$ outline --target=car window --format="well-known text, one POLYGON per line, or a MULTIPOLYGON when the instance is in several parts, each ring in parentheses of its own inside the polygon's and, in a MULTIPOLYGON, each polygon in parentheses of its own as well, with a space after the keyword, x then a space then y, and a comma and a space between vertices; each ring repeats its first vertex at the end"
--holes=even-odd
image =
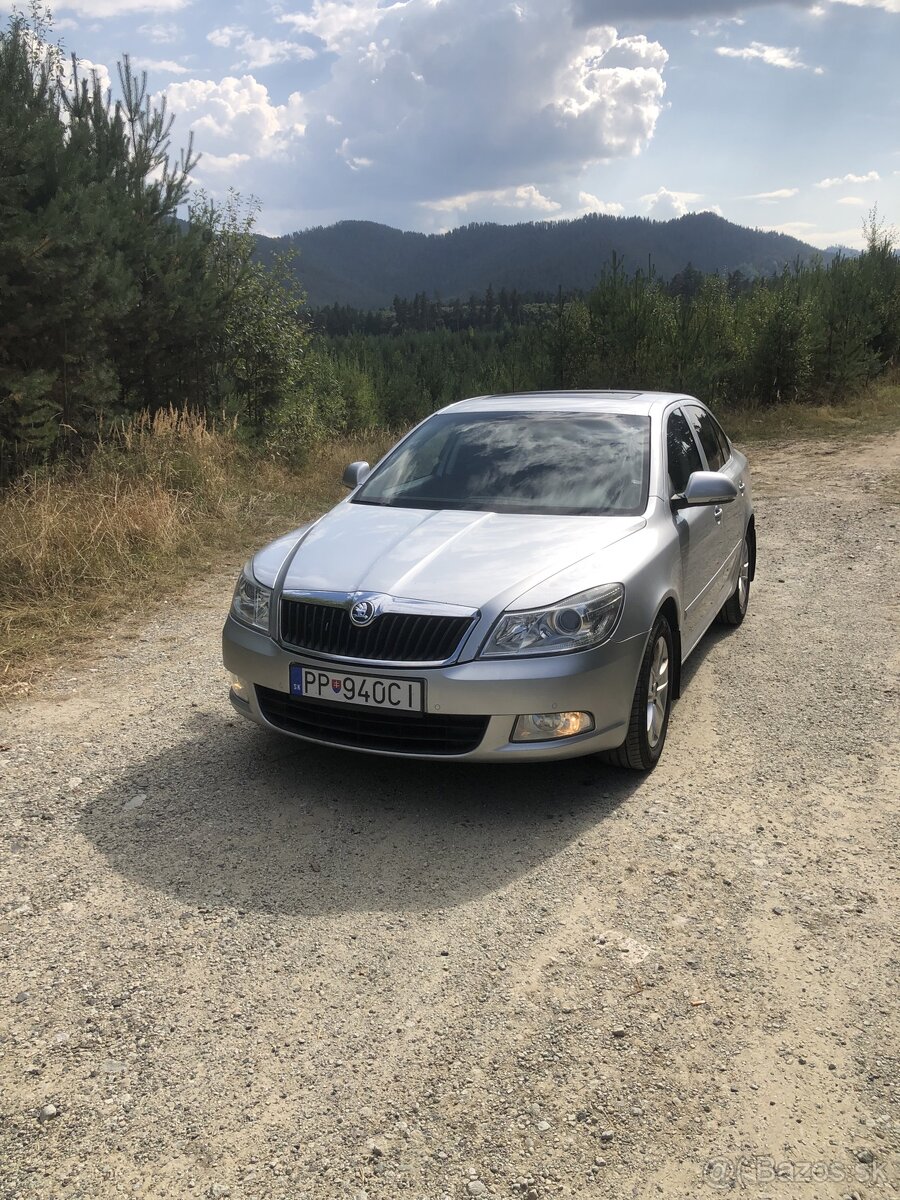
POLYGON ((732 454, 732 450, 729 440, 725 434, 717 420, 710 414, 708 414, 716 434, 723 456, 723 463, 727 463, 732 454))
POLYGON ((719 471, 730 455, 730 449, 725 454, 717 432, 715 423, 709 413, 702 409, 693 405, 687 405, 686 411, 691 424, 703 448, 710 471, 719 471))
POLYGON ((667 448, 668 470, 672 495, 684 492, 691 473, 703 469, 703 464, 688 422, 681 411, 676 409, 669 414, 667 425, 667 448))
POLYGON ((463 411, 438 413, 424 422, 371 474, 350 502, 427 509, 460 509, 497 512, 572 515, 634 515, 645 511, 649 488, 650 421, 647 416, 629 413, 535 412, 477 412, 463 411))

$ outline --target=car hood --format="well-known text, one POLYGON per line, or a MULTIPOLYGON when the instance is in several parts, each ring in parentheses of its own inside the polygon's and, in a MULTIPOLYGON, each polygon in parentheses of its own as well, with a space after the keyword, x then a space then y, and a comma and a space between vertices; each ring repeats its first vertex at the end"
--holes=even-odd
POLYGON ((481 608, 497 596, 506 602, 542 580, 616 542, 645 526, 644 517, 545 516, 450 510, 427 510, 344 503, 323 517, 301 539, 289 563, 284 581, 284 589, 338 592, 374 592, 411 599, 481 608))

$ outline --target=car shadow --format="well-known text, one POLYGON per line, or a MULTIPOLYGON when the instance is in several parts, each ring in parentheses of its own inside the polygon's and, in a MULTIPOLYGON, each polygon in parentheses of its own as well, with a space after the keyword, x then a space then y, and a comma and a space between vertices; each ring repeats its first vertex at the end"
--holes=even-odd
POLYGON ((639 790, 643 777, 587 758, 532 766, 495 766, 383 758, 321 747, 267 732, 225 711, 198 715, 179 744, 132 767, 107 787, 81 815, 81 832, 121 876, 193 906, 308 915, 362 911, 429 911, 460 905, 505 886, 544 863, 639 790))

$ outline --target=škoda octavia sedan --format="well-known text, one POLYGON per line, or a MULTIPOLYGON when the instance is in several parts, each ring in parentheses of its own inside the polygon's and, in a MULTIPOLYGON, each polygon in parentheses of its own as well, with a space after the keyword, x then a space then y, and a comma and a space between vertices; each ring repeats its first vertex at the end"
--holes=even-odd
POLYGON ((598 753, 622 766, 648 771, 660 758, 683 664, 714 620, 736 627, 744 618, 755 568, 756 540, 748 464, 702 402, 680 394, 578 391, 474 398, 443 408, 414 428, 373 468, 356 461, 343 473, 349 495, 324 516, 259 550, 241 572, 224 632, 224 660, 233 677, 231 699, 238 712, 266 727, 310 741, 368 752, 431 759, 524 762, 598 753))

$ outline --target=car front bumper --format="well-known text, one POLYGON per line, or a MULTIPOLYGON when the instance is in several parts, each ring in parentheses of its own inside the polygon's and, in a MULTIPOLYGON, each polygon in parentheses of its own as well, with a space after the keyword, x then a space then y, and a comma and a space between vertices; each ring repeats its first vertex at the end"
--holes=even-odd
MULTIPOLYGON (((235 710, 265 727, 316 742, 370 753, 441 760, 526 762, 574 757, 617 747, 625 740, 637 677, 646 644, 646 633, 619 642, 613 640, 591 651, 514 660, 475 660, 438 668, 380 668, 368 664, 330 663, 327 658, 283 647, 268 636, 246 626, 229 616, 223 631, 223 658, 226 669, 249 685, 247 700, 231 695, 235 710), (427 715, 488 717, 486 728, 478 746, 464 753, 434 754, 351 746, 328 737, 300 735, 269 721, 261 709, 257 688, 269 689, 290 699, 289 667, 294 663, 320 664, 326 670, 425 680, 427 715), (565 711, 584 711, 593 714, 594 730, 571 737, 531 743, 512 743, 510 739, 517 715, 565 711)), ((335 710, 351 707, 335 702, 335 710)))

